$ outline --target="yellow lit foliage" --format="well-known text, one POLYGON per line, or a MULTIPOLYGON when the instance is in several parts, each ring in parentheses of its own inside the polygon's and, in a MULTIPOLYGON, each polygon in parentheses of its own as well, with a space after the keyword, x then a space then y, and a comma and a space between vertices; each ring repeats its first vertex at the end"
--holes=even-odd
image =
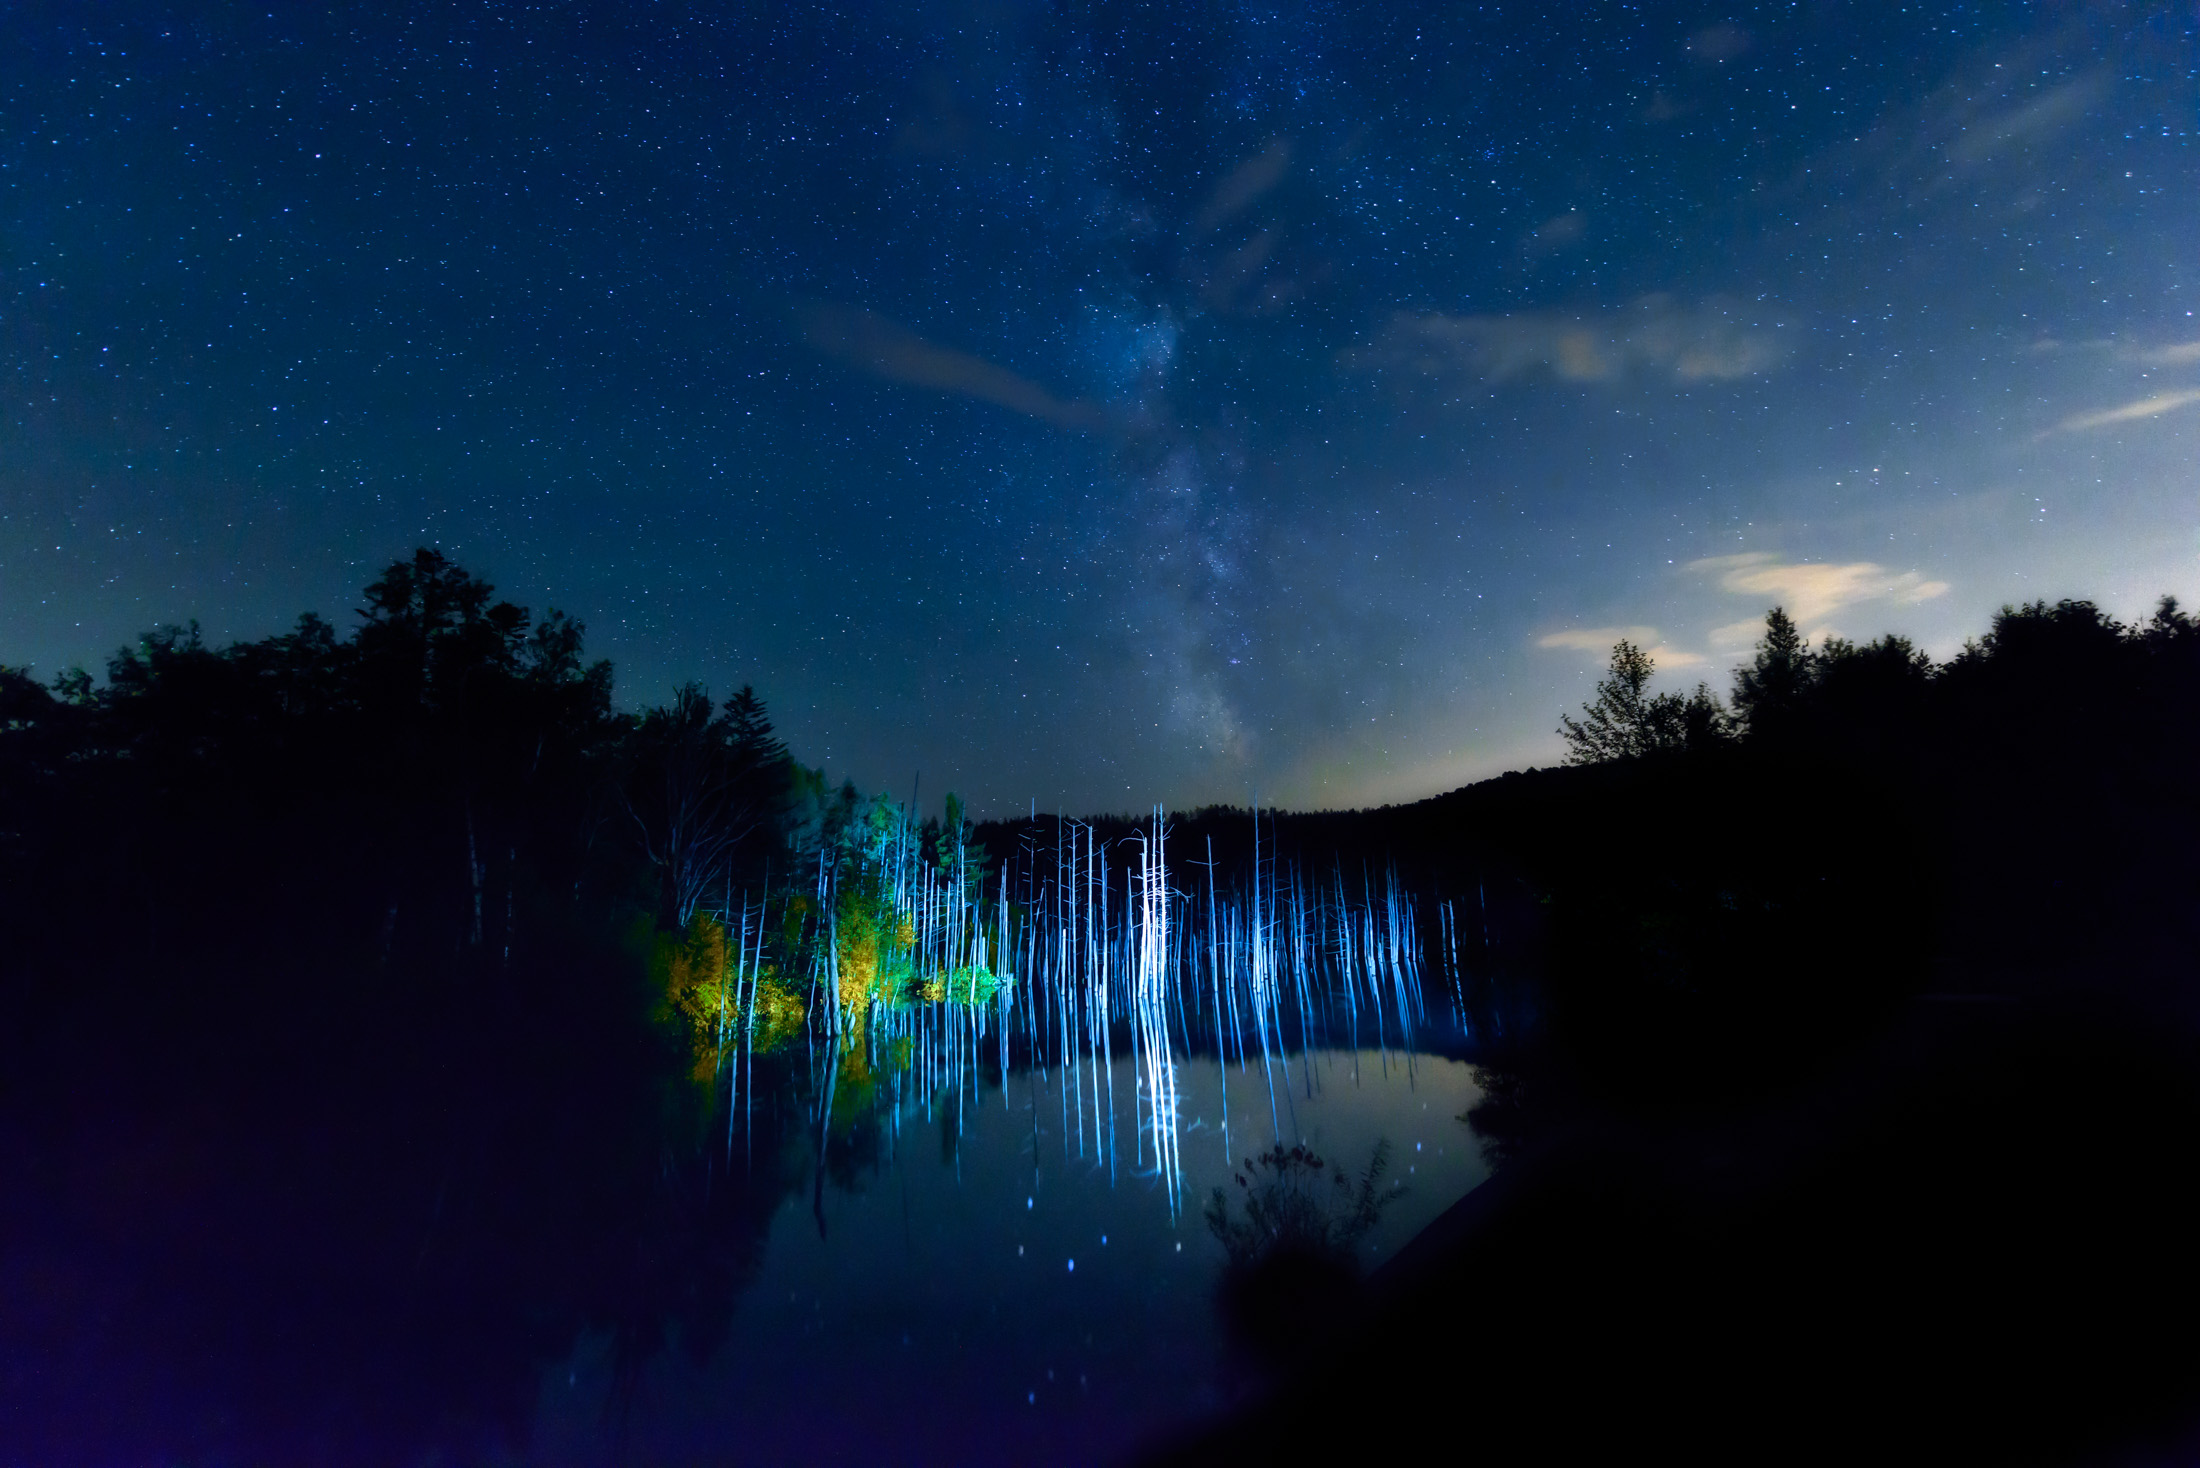
POLYGON ((861 1027, 873 1001, 892 1001, 896 974, 906 975, 907 955, 916 938, 911 918, 892 912, 873 882, 851 882, 842 889, 835 911, 836 987, 844 1026, 861 1027))
POLYGON ((837 991, 844 1022, 851 1029, 863 1023, 872 999, 878 971, 878 942, 875 933, 848 934, 843 932, 838 945, 837 991))
POLYGON ((694 1050, 696 1079, 706 1079, 715 1072, 720 1052, 721 1025, 730 1027, 737 1018, 735 995, 729 990, 732 979, 727 929, 707 914, 696 913, 686 933, 670 943, 664 953, 666 998, 694 1050))
POLYGON ((729 949, 729 932, 716 918, 698 913, 684 934, 657 934, 654 969, 661 986, 660 1018, 677 1025, 693 1056, 693 1078, 706 1082, 735 1048, 747 1042, 759 1051, 770 1051, 799 1035, 807 1023, 807 1010, 800 988, 785 981, 776 964, 765 963, 745 980, 729 949), (753 986, 754 1022, 742 1002, 753 986))
POLYGON ((753 1036, 745 1036, 757 1051, 769 1052, 800 1033, 807 1022, 807 1012, 801 996, 795 989, 782 981, 775 968, 767 967, 756 983, 754 1027, 753 1036))

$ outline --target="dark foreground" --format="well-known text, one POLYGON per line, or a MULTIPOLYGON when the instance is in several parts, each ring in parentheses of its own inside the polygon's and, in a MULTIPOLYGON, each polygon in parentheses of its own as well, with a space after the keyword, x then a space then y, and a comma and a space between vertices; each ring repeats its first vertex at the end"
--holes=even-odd
POLYGON ((1426 1404, 1421 1426, 1481 1461, 1615 1461, 1667 1456, 1696 1461, 2183 1462, 2200 1455, 2200 1256, 2199 1087, 2175 1028, 2008 998, 1928 995, 1899 1015, 1882 1034, 1791 1091, 1745 1106, 1644 1111, 1605 1103, 1556 1126, 1377 1273, 1352 1307, 1360 1350, 1290 1359, 1288 1330, 1266 1341, 1284 1363, 1275 1390, 1251 1410, 1155 1457, 1157 1463, 1305 1461, 1364 1448, 1374 1423, 1403 1403, 1426 1404))

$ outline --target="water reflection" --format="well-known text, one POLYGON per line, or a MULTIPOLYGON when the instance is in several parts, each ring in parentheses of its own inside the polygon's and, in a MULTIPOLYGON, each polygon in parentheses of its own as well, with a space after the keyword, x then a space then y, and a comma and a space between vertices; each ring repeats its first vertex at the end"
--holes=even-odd
MULTIPOLYGON (((820 1164, 811 1136, 790 1137, 784 1153, 756 1164, 802 1170, 803 1181, 772 1219, 760 1267, 721 1345, 706 1355, 670 1351, 648 1361, 616 1407, 604 1340, 588 1337, 547 1378, 532 1437, 538 1461, 829 1461, 1070 1462, 1115 1460, 1166 1430, 1226 1405, 1251 1385, 1213 1310, 1226 1256, 1197 1212, 1171 1209, 1171 1188, 1150 1148, 1140 1165, 1133 1138, 1142 1060, 1123 1055, 1110 1062, 1026 1068, 953 1089, 888 1080, 865 1119, 836 1126, 820 1164)), ((1279 1138, 1359 1167, 1381 1145, 1390 1152, 1379 1219, 1351 1241, 1364 1263, 1377 1263, 1486 1175, 1479 1147, 1457 1118, 1480 1098, 1473 1070, 1457 1062, 1372 1049, 1292 1053, 1289 1096, 1278 1086, 1277 1132, 1259 1060, 1177 1059, 1179 1183, 1185 1197, 1203 1200, 1279 1138)))
POLYGON ((1211 1308, 1225 1259, 1200 1207, 1250 1156, 1301 1145, 1352 1169, 1390 1148, 1379 1215, 1348 1247, 1376 1259, 1475 1183, 1482 1163, 1458 1117, 1477 1097, 1465 1067, 1418 1053, 1432 1029, 1459 1021, 1446 911, 1429 923, 1382 873, 1314 875, 1256 857, 1244 887, 1222 891, 1210 862, 1172 870, 1165 824, 1132 841, 1080 840, 979 881, 961 847, 919 863, 906 820, 877 822, 874 842, 800 891, 616 938, 546 905, 536 950, 320 947, 312 908, 129 982, 137 1003, 114 1025, 48 1018, 39 1045, 13 1044, 0 1112, 1 1437, 26 1461, 539 1461, 1105 1458, 1242 1387, 1211 1308))

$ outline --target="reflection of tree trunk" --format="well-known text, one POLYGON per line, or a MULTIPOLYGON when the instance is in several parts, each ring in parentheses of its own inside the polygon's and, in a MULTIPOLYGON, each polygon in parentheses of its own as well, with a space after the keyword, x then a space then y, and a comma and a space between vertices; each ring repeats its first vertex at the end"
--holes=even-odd
POLYGON ((827 1222, 823 1204, 824 1184, 827 1167, 830 1124, 840 1056, 840 1042, 837 1031, 828 1052, 822 1089, 825 1098, 820 1121, 813 1196, 813 1212, 821 1241, 827 1237, 827 1222))
POLYGON ((468 844, 468 866, 471 883, 472 911, 470 933, 470 945, 479 948, 483 942, 483 891, 484 871, 479 859, 474 819, 469 797, 465 805, 465 815, 468 844))
POLYGON ((516 873, 516 847, 508 846, 506 882, 506 909, 504 919, 502 957, 503 966, 508 970, 510 966, 515 923, 516 900, 515 895, 516 873))

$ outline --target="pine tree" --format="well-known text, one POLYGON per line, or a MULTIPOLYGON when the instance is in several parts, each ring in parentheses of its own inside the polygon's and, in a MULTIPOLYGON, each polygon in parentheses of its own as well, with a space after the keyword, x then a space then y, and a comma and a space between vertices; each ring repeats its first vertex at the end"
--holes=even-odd
POLYGON ((1816 679, 1818 667, 1794 621, 1777 605, 1767 613, 1765 634, 1751 663, 1737 669, 1733 700, 1735 717, 1752 739, 1779 738, 1791 730, 1816 679))

